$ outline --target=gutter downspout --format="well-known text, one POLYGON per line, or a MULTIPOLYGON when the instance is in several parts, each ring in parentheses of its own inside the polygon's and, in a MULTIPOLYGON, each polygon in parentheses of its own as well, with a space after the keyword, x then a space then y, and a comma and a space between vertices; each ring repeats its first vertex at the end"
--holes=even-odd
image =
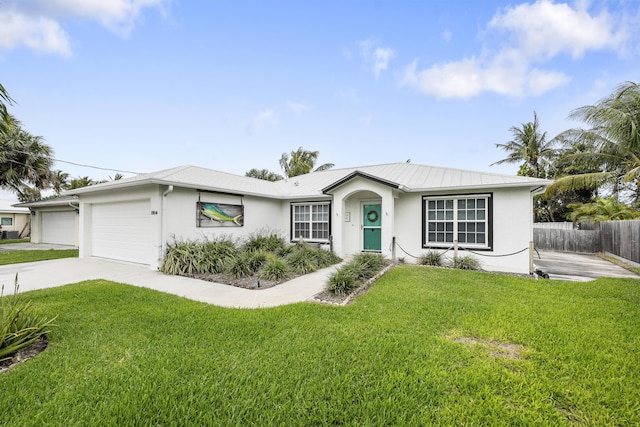
POLYGON ((162 194, 161 200, 160 201, 161 205, 160 214, 161 212, 160 225, 160 240, 159 244, 160 252, 158 255, 158 269, 160 266, 161 262, 164 257, 164 253, 166 249, 165 230, 165 204, 164 200, 170 193, 174 191, 174 185, 168 185, 166 190, 162 194))

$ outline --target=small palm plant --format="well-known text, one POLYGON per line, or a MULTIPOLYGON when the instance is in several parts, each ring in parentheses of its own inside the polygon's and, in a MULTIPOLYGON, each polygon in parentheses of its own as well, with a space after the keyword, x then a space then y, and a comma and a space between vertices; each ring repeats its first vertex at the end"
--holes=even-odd
POLYGON ((18 275, 16 274, 13 296, 4 296, 4 284, 0 291, 0 362, 10 359, 14 354, 30 345, 49 332, 49 328, 54 326, 53 322, 55 318, 48 320, 35 314, 30 301, 26 302, 21 301, 18 295, 18 275))

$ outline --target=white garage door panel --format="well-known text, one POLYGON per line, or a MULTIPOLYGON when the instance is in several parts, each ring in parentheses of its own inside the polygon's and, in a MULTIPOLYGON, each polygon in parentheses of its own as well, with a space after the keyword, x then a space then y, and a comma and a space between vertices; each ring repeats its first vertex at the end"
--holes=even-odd
POLYGON ((62 211, 58 212, 42 212, 42 242, 44 243, 68 245, 76 245, 76 215, 75 211, 62 211))
POLYGON ((145 264, 150 264, 151 249, 150 200, 103 204, 96 204, 92 206, 92 231, 91 235, 92 247, 91 255, 93 256, 145 264))

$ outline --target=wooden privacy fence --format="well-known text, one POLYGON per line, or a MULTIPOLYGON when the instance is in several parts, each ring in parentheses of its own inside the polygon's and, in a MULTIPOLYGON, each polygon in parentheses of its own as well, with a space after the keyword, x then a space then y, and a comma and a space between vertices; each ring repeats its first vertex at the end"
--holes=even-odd
POLYGON ((627 220, 625 221, 609 221, 600 223, 600 251, 610 253, 625 259, 632 261, 636 263, 640 263, 640 220, 627 220))
POLYGON ((585 253, 606 252, 640 264, 640 221, 636 220, 628 221, 608 221, 602 222, 597 225, 583 224, 580 229, 574 228, 572 223, 535 223, 533 231, 535 248, 542 249, 569 252, 585 253))

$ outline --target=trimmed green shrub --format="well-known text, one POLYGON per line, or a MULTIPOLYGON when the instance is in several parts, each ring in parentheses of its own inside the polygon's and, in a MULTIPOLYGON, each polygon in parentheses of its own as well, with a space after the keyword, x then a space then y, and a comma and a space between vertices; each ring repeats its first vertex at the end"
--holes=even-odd
POLYGON ((316 259, 318 263, 319 268, 327 267, 333 265, 342 261, 342 259, 333 252, 331 251, 319 248, 313 250, 313 255, 316 259))
POLYGON ((254 272, 252 268, 251 259, 251 253, 244 252, 228 259, 226 267, 225 272, 234 278, 238 279, 250 276, 252 276, 254 272))
POLYGON ((464 255, 462 256, 458 256, 453 258, 452 263, 452 267, 456 269, 467 270, 480 270, 480 262, 475 258, 470 255, 464 255))
POLYGON ((443 257, 442 253, 435 251, 429 251, 426 253, 421 255, 417 260, 419 265, 438 266, 443 266, 443 257))
POLYGON ((343 295, 351 292, 367 280, 375 275, 384 267, 386 263, 382 255, 371 253, 363 253, 356 256, 329 278, 328 287, 328 291, 337 295, 343 295))
POLYGON ((219 273, 223 272, 228 261, 236 257, 238 253, 236 246, 233 241, 226 237, 219 238, 221 239, 210 241, 205 241, 202 245, 198 254, 197 254, 200 258, 198 264, 198 273, 206 274, 207 273, 219 273))
POLYGON ((16 274, 13 296, 8 296, 4 297, 4 285, 2 285, 0 292, 0 362, 9 359, 17 352, 27 347, 44 335, 49 332, 49 328, 56 325, 52 323, 56 318, 48 319, 37 316, 32 309, 31 302, 23 302, 18 295, 18 275, 16 274))
POLYGON ((385 264, 385 261, 382 255, 374 253, 363 253, 354 257, 344 268, 351 271, 356 281, 362 281, 374 276, 377 272, 381 270, 385 264))
POLYGON ((165 257, 159 270, 164 273, 174 275, 183 275, 194 274, 198 269, 197 244, 193 242, 175 242, 172 244, 168 244, 165 257))
POLYGON ((278 258, 276 259, 271 259, 263 266, 259 272, 259 277, 260 277, 266 280, 277 281, 282 280, 287 278, 289 273, 289 268, 287 264, 284 260, 278 258))
POLYGON ((276 253, 281 250, 286 246, 285 240, 280 236, 272 232, 262 232, 258 233, 252 234, 244 245, 244 250, 249 251, 266 251, 276 253))
POLYGON ((223 237, 213 241, 197 242, 188 241, 180 242, 176 242, 167 245, 167 251, 165 257, 159 270, 164 273, 175 275, 192 275, 196 274, 219 273, 223 272, 228 261, 238 253, 234 243, 228 237, 223 237))
POLYGON ((296 248, 284 259, 291 268, 292 271, 298 274, 307 274, 316 271, 319 267, 317 259, 313 253, 314 251, 310 248, 296 248))
POLYGON ((357 283, 352 272, 346 269, 342 268, 330 277, 328 283, 328 291, 336 295, 344 295, 349 293, 355 288, 357 283))
POLYGON ((264 251, 256 251, 247 253, 249 257, 250 266, 253 273, 258 272, 263 265, 274 255, 264 251))

